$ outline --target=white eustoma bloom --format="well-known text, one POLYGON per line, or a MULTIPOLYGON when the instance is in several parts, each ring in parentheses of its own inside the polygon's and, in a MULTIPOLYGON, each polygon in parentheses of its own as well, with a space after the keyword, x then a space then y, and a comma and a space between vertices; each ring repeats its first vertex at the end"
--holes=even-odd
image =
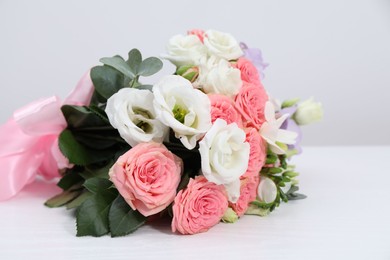
POLYGON ((246 140, 246 133, 234 123, 228 125, 225 120, 217 119, 211 128, 199 143, 199 150, 201 157, 201 168, 203 174, 207 180, 218 185, 224 185, 227 191, 229 200, 234 203, 237 201, 240 195, 240 176, 244 174, 248 167, 250 149, 250 145, 246 140))
POLYGON ((211 128, 211 107, 209 99, 207 95, 197 89, 194 89, 190 81, 180 76, 174 75, 170 75, 165 77, 153 87, 154 98, 154 108, 157 114, 157 118, 167 126, 169 126, 187 149, 192 149, 196 146, 196 142, 211 128))
POLYGON ((211 58, 206 59, 204 58, 200 60, 199 69, 199 75, 198 79, 194 82, 194 86, 198 88, 202 88, 206 94, 215 93, 225 95, 231 97, 239 93, 239 91, 242 86, 241 73, 239 69, 232 67, 230 63, 224 59, 220 59, 214 56, 209 57, 211 58))
POLYGON ((197 65, 198 61, 203 57, 207 55, 207 51, 205 47, 197 36, 193 35, 175 35, 170 39, 168 44, 166 48, 167 50, 167 54, 163 54, 162 57, 170 61, 177 66, 188 65, 197 65))
POLYGON ((210 55, 214 55, 220 58, 228 60, 233 60, 237 59, 243 55, 243 52, 239 45, 237 41, 231 34, 217 31, 213 30, 209 30, 205 32, 204 43, 210 55))
POLYGON ((260 178, 260 182, 258 187, 257 194, 261 201, 265 202, 266 203, 270 203, 274 202, 277 196, 277 188, 275 184, 270 178, 261 176, 263 177, 260 178))
POLYGON ((150 142, 148 141, 162 142, 167 134, 169 129, 157 119, 153 104, 154 97, 151 91, 132 88, 123 88, 113 95, 107 100, 107 105, 105 111, 106 112, 111 125, 119 131, 121 137, 132 146, 134 146, 142 142, 150 142))
POLYGON ((314 101, 313 97, 311 97, 311 98, 299 104, 298 105, 296 112, 294 114, 293 118, 295 119, 296 123, 300 125, 304 125, 319 121, 323 118, 323 113, 322 104, 314 101))
POLYGON ((270 147, 273 152, 277 154, 283 154, 286 152, 281 148, 279 147, 277 143, 288 144, 290 145, 295 144, 298 133, 286 130, 280 128, 283 123, 289 116, 288 114, 285 114, 280 117, 276 119, 275 114, 275 109, 273 104, 268 100, 265 105, 265 110, 264 112, 266 121, 262 125, 260 129, 260 133, 262 137, 266 140, 270 147))

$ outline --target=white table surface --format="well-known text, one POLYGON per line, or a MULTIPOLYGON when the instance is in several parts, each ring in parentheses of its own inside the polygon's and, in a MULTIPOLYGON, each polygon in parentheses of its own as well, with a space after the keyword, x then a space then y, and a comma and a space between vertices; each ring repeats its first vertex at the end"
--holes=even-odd
POLYGON ((88 237, 79 238, 75 236, 75 220, 71 212, 63 208, 50 209, 43 206, 44 200, 60 191, 55 185, 42 182, 36 182, 27 187, 13 199, 0 203, 0 259, 152 259, 315 259, 390 259, 390 147, 306 147, 303 154, 295 158, 294 162, 301 173, 300 180, 301 192, 309 196, 306 200, 294 201, 284 204, 268 217, 245 216, 234 224, 219 224, 206 233, 190 236, 170 234, 169 223, 142 227, 135 233, 126 237, 112 238, 107 236, 98 238, 88 237))

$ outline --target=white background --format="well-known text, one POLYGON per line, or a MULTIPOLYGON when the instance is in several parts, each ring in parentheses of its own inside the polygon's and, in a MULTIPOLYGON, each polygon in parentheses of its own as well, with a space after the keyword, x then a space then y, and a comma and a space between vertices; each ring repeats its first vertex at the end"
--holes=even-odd
MULTIPOLYGON (((256 1, 252 0, 220 1, 201 0, 193 1, 150 1, 146 0, 130 1, 14 1, 0 0, 0 123, 4 123, 15 109, 35 99, 56 94, 63 97, 72 89, 82 74, 91 67, 97 64, 100 57, 126 54, 132 47, 137 47, 147 56, 162 54, 168 38, 178 33, 183 33, 192 28, 211 28, 229 32, 250 46, 262 48, 266 61, 270 63, 264 83, 269 92, 282 99, 296 97, 306 98, 313 96, 322 101, 325 109, 325 119, 322 123, 304 128, 306 145, 390 144, 390 122, 387 103, 390 97, 390 0, 316 1, 256 1)), ((173 68, 167 64, 163 73, 173 73, 173 68)))

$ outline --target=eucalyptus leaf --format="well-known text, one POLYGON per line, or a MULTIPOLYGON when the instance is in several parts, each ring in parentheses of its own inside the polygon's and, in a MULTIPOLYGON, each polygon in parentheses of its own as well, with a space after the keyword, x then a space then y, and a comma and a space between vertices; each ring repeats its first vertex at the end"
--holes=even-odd
POLYGON ((141 65, 139 66, 138 73, 136 74, 143 76, 150 76, 156 73, 162 69, 163 65, 162 61, 159 59, 155 57, 150 57, 142 61, 141 65))
POLYGON ((122 73, 111 67, 107 66, 96 66, 91 69, 91 78, 95 88, 99 95, 106 99, 110 98, 114 94, 124 87, 123 82, 124 84, 124 77, 122 73))
POLYGON ((140 65, 142 61, 142 56, 139 50, 137 49, 132 49, 128 54, 128 59, 126 62, 134 74, 138 74, 138 70, 140 65))
POLYGON ((126 202, 120 194, 113 202, 110 209, 109 214, 109 224, 112 238, 115 237, 127 235, 135 231, 146 222, 146 217, 141 214, 137 211, 134 211, 126 202))
POLYGON ((124 75, 130 78, 134 78, 136 76, 132 69, 129 65, 122 57, 118 56, 113 56, 115 57, 110 57, 102 58, 101 57, 100 62, 113 68, 120 72, 124 75))

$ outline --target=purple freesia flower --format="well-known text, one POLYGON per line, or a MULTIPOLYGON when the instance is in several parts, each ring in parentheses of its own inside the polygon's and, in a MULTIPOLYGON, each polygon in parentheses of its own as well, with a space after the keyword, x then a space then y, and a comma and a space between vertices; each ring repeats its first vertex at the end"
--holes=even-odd
POLYGON ((270 64, 264 62, 261 50, 256 48, 249 48, 245 43, 241 42, 240 45, 240 46, 244 53, 244 57, 251 61, 257 69, 262 79, 264 78, 264 72, 265 68, 270 64))
POLYGON ((302 140, 302 133, 301 129, 297 124, 291 117, 295 113, 297 109, 297 105, 293 105, 295 106, 285 108, 279 111, 279 115, 281 116, 285 114, 289 114, 290 116, 284 122, 281 127, 281 129, 284 129, 290 131, 296 132, 298 135, 296 139, 296 143, 293 145, 288 145, 289 150, 293 150, 295 149, 299 155, 302 151, 300 144, 302 140))

